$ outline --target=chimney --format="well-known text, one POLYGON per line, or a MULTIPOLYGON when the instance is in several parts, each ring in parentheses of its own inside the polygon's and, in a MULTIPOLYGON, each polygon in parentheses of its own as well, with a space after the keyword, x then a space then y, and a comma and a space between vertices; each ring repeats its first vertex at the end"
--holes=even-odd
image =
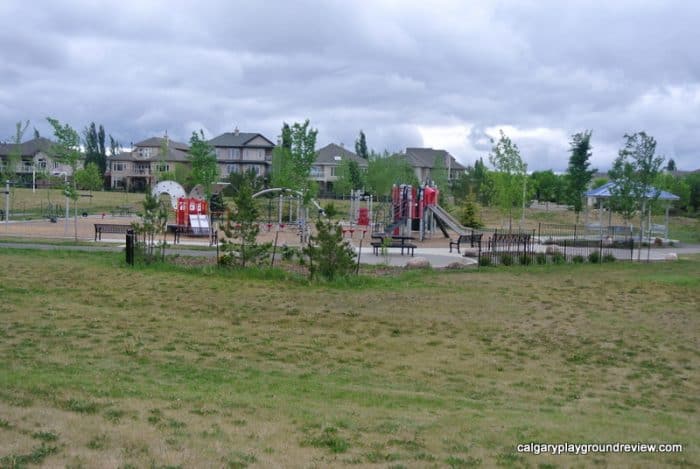
POLYGON ((238 127, 236 126, 234 130, 234 135, 238 136, 240 132, 239 131, 238 127))

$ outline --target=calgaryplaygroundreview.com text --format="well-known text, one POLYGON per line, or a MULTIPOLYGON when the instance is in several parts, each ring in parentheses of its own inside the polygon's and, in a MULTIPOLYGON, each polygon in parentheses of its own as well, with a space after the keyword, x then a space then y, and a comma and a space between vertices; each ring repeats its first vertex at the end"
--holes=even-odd
POLYGON ((589 443, 559 443, 555 444, 547 443, 533 443, 518 444, 515 450, 519 453, 528 453, 536 455, 544 454, 561 455, 565 454, 578 455, 584 455, 592 453, 678 453, 683 452, 683 444, 657 443, 589 443))

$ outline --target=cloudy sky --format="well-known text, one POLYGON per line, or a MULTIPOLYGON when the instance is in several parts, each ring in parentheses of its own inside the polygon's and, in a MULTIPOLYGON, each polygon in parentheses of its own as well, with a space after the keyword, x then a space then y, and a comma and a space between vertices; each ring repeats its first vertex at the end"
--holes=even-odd
POLYGON ((594 165, 606 170, 622 145, 624 134, 643 130, 657 138, 659 153, 675 160, 680 169, 700 169, 700 1, 599 0, 438 1, 363 0, 227 1, 201 0, 1 1, 0 6, 0 140, 12 137, 15 121, 28 119, 46 137, 50 133, 44 117, 53 116, 79 129, 94 120, 126 145, 167 131, 171 138, 186 141, 193 130, 202 128, 209 137, 233 130, 259 132, 276 142, 282 122, 309 120, 319 130, 318 147, 334 141, 352 147, 360 129, 364 129, 371 149, 396 151, 412 145, 445 148, 466 165, 489 154, 489 138, 502 129, 518 144, 530 169, 566 169, 569 135, 585 129, 593 129, 594 165))

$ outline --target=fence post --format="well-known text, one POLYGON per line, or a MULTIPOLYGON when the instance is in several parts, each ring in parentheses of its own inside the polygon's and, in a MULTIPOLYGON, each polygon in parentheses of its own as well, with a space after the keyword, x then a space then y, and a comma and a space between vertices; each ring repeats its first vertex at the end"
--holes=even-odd
POLYGON ((128 265, 134 265, 134 229, 128 229, 126 233, 126 261, 128 265))
POLYGON ((574 243, 577 239, 577 225, 574 225, 574 243))

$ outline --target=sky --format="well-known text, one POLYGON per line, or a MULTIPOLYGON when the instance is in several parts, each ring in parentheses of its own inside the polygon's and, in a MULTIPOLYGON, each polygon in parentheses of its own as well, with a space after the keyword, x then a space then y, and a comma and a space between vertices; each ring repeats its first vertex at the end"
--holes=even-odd
POLYGON ((555 0, 482 1, 318 0, 273 1, 157 0, 38 0, 34 2, 1 0, 0 9, 0 140, 12 140, 16 122, 30 120, 28 139, 35 128, 44 136, 52 136, 45 117, 52 116, 80 130, 94 120, 125 145, 167 132, 172 140, 187 141, 194 130, 202 129, 208 138, 230 131, 259 132, 276 143, 283 122, 309 121, 318 132, 317 149, 333 141, 352 149, 361 128, 371 149, 392 152, 418 146, 446 149, 464 165, 487 156, 501 129, 517 144, 529 170, 566 170, 571 134, 592 129, 593 166, 606 171, 624 143, 624 135, 644 130, 658 141, 657 152, 686 170, 700 169, 700 2, 664 0, 565 1, 555 0))

